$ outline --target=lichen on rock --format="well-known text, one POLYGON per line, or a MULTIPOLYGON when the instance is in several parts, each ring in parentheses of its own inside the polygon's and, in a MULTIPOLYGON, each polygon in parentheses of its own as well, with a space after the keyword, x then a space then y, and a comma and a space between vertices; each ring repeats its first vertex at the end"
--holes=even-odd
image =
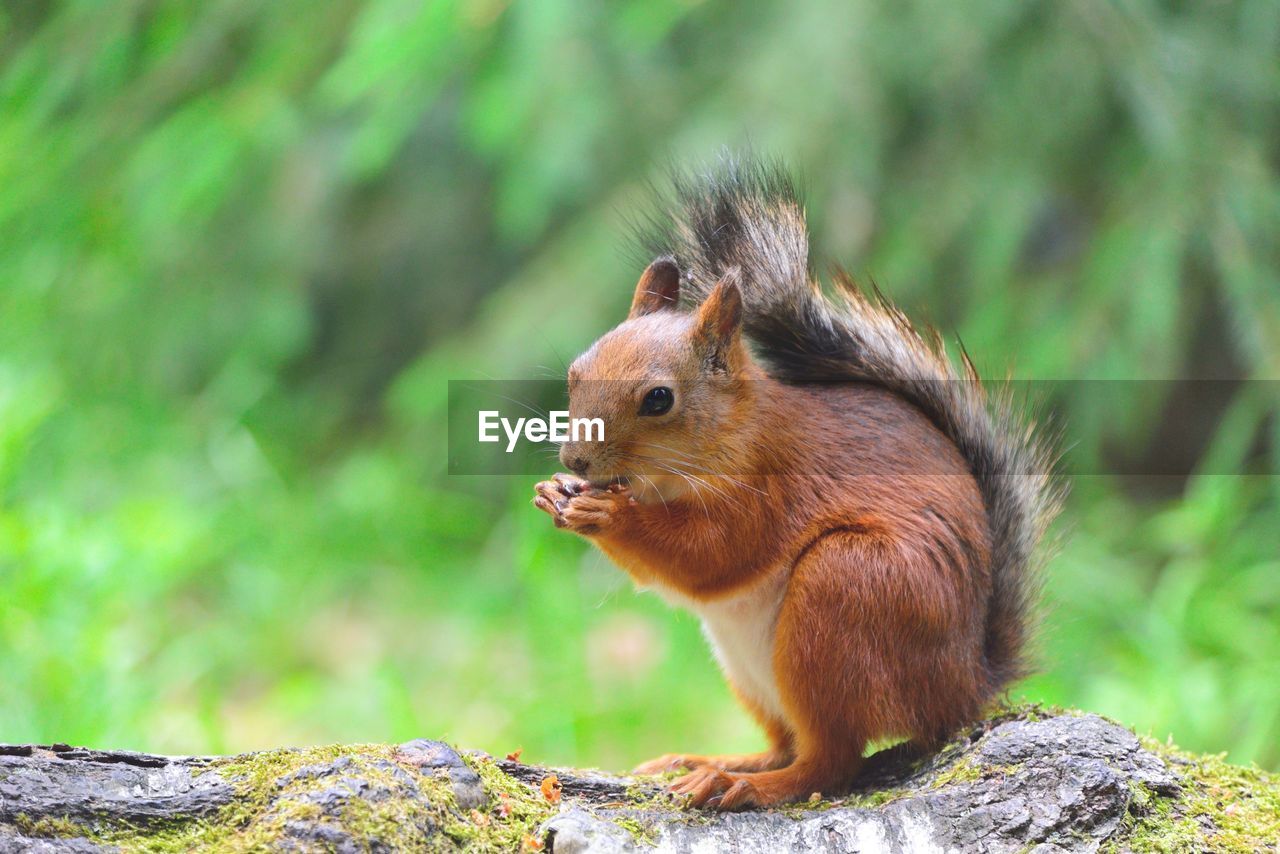
POLYGON ((730 816, 691 810, 665 791, 662 780, 529 765, 422 739, 399 745, 363 745, 274 750, 233 757, 170 757, 30 745, 0 746, 0 851, 493 851, 622 852, 739 849, 829 851, 1248 851, 1271 850, 1280 836, 1280 784, 1270 775, 1146 740, 1096 715, 1034 707, 1003 710, 963 732, 940 752, 922 759, 896 747, 872 756, 857 789, 841 797, 730 816), (558 785, 541 785, 554 772, 558 785))

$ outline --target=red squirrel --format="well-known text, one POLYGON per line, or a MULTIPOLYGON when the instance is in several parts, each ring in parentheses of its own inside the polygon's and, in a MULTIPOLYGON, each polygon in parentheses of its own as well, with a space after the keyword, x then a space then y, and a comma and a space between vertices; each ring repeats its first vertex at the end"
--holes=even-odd
POLYGON ((733 811, 845 791, 858 773, 868 741, 903 737, 920 750, 934 749, 1022 673, 1039 541, 1060 504, 1046 444, 1025 427, 1005 395, 985 392, 967 355, 959 372, 948 359, 936 332, 926 339, 884 297, 872 300, 843 272, 834 276, 841 302, 829 301, 810 272, 806 218, 792 182, 778 165, 731 158, 702 177, 676 176, 675 201, 645 246, 656 258, 640 276, 627 319, 575 360, 568 371, 570 417, 603 418, 604 440, 563 443, 559 459, 572 471, 536 485, 534 503, 561 527, 588 538, 644 587, 697 614, 735 695, 764 728, 770 747, 762 753, 730 756, 668 755, 643 764, 636 773, 690 769, 670 786, 697 805, 733 811))

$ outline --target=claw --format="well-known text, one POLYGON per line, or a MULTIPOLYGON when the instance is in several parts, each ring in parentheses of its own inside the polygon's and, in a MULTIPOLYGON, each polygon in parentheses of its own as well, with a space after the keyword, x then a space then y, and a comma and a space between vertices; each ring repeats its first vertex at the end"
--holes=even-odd
POLYGON ((745 779, 740 779, 715 800, 715 807, 723 811, 736 811, 760 805, 760 800, 755 786, 749 781, 745 779))
POLYGON ((570 497, 575 496, 582 493, 589 485, 587 481, 581 478, 565 473, 557 473, 552 476, 552 480, 558 485, 563 493, 570 497))
POLYGON ((714 798, 719 798, 734 782, 732 776, 711 766, 700 766, 688 775, 677 781, 669 787, 672 792, 689 795, 689 804, 694 807, 706 806, 714 798))
POLYGON ((557 528, 568 528, 583 536, 593 536, 612 523, 613 515, 620 509, 633 505, 635 501, 625 489, 594 488, 585 480, 558 472, 549 480, 538 483, 535 487, 536 496, 533 501, 535 506, 552 516, 557 528))

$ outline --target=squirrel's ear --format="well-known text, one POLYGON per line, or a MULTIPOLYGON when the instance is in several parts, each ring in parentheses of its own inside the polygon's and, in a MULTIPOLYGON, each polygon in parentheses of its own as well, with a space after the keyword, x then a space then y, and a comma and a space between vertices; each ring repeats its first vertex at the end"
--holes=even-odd
POLYGON ((680 283, 680 271, 673 258, 664 256, 653 261, 642 274, 637 285, 628 317, 632 318, 648 314, 663 308, 675 308, 678 302, 680 283))
POLYGON ((694 338, 712 369, 727 370, 733 364, 742 323, 742 297, 735 273, 730 273, 721 279, 697 311, 694 338))

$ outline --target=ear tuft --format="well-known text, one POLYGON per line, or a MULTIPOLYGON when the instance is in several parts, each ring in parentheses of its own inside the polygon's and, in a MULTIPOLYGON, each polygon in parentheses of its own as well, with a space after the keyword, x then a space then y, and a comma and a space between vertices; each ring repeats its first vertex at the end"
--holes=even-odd
POLYGON ((664 256, 653 261, 642 274, 637 284, 628 318, 632 318, 649 314, 664 308, 675 308, 678 303, 680 287, 680 271, 674 259, 669 256, 664 256))
POLYGON ((708 362, 714 369, 725 370, 729 368, 742 325, 742 297, 736 269, 723 276, 697 311, 695 330, 695 338, 706 354, 708 362))

